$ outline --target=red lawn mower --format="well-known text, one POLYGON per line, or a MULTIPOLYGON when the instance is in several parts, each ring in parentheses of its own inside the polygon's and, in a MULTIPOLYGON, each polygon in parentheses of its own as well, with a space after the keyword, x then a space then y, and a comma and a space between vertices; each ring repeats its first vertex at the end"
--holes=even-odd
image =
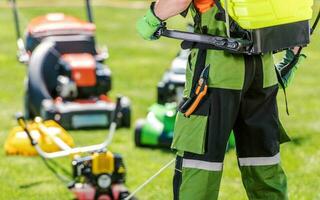
MULTIPOLYGON (((15 0, 10 0, 13 11, 17 36, 18 54, 19 61, 27 65, 27 77, 25 87, 25 118, 32 119, 36 116, 41 116, 44 120, 49 119, 53 119, 65 128, 70 129, 106 127, 110 125, 110 118, 112 113, 115 108, 115 104, 107 95, 111 88, 111 72, 109 67, 103 63, 108 57, 108 51, 102 52, 97 51, 95 39, 95 32, 96 28, 93 22, 90 0, 85 1, 88 21, 84 21, 77 18, 60 13, 54 13, 48 14, 34 18, 28 25, 26 33, 25 42, 21 37, 18 13, 15 0)), ((122 98, 121 107, 121 120, 119 125, 123 127, 130 127, 130 121, 131 115, 130 102, 128 98, 122 98)))

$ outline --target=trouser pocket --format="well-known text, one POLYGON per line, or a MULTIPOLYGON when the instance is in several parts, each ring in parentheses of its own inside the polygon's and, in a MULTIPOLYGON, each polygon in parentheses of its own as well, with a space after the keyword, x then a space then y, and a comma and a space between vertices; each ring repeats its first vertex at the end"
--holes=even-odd
POLYGON ((188 117, 185 117, 184 114, 179 111, 177 114, 174 131, 174 135, 172 144, 170 148, 180 151, 189 152, 197 154, 205 154, 205 144, 207 129, 208 120, 210 105, 208 100, 202 103, 193 114, 188 117))

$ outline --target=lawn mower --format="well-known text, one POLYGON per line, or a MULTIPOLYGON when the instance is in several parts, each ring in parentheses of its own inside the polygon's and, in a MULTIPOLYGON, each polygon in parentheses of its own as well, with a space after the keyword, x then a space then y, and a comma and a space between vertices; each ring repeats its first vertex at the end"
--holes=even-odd
MULTIPOLYGON (((111 88, 111 72, 109 67, 103 63, 108 57, 108 51, 99 52, 96 47, 95 30, 96 28, 93 22, 90 0, 86 0, 86 8, 88 21, 84 21, 77 18, 60 13, 52 13, 34 18, 27 27, 25 43, 21 37, 18 13, 15 0, 10 0, 14 16, 15 26, 17 35, 18 55, 18 60, 27 66, 27 76, 25 84, 25 97, 24 101, 25 115, 26 119, 32 119, 36 116, 40 116, 45 120, 50 119, 54 120, 67 129, 106 127, 110 125, 110 117, 115 108, 115 104, 107 95, 111 88)), ((122 98, 122 116, 118 126, 129 127, 131 115, 130 102, 128 98, 122 98)))
MULTIPOLYGON (((29 141, 29 145, 32 146, 42 159, 47 167, 58 177, 65 182, 67 178, 60 173, 58 173, 58 169, 66 171, 51 159, 69 156, 74 157, 71 163, 72 167, 72 175, 71 180, 68 181, 68 187, 75 195, 76 199, 81 200, 122 200, 129 196, 130 194, 125 186, 125 180, 126 170, 121 155, 110 151, 107 148, 111 142, 115 132, 119 119, 121 116, 121 100, 120 96, 117 100, 116 107, 111 118, 111 123, 109 129, 109 133, 104 142, 100 144, 89 146, 73 148, 61 140, 53 140, 53 143, 59 147, 58 151, 48 152, 44 149, 38 139, 34 138, 34 134, 32 133, 32 129, 26 121, 23 115, 19 115, 17 118, 18 123, 29 141)), ((131 200, 137 199, 132 196, 131 200)))
MULTIPOLYGON (((173 61, 170 68, 163 76, 157 87, 157 103, 153 104, 149 109, 146 119, 140 119, 136 122, 135 133, 135 142, 136 146, 147 147, 157 147, 169 149, 173 138, 174 131, 174 127, 177 110, 178 103, 182 101, 185 81, 185 72, 190 52, 190 50, 181 50, 173 61)), ((232 133, 229 141, 228 148, 233 148, 235 145, 234 137, 232 133)))

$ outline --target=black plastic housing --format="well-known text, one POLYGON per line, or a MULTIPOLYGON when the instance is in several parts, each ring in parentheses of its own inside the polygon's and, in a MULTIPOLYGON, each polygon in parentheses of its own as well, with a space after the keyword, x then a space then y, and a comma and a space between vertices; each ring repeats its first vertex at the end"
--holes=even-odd
POLYGON ((252 41, 253 39, 253 46, 251 51, 253 54, 257 54, 270 52, 275 52, 294 47, 299 46, 305 46, 310 43, 310 30, 309 21, 302 21, 298 22, 270 27, 252 30, 250 30, 252 41))

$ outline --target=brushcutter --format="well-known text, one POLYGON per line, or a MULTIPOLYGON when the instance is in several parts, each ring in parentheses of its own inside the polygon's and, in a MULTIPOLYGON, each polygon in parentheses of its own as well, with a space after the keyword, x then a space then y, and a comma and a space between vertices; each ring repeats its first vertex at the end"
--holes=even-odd
MULTIPOLYGON (((72 148, 66 144, 58 145, 61 149, 60 151, 52 152, 48 152, 44 151, 37 141, 33 137, 23 115, 16 116, 18 123, 26 133, 31 144, 36 150, 45 163, 47 167, 59 177, 63 177, 50 165, 49 161, 55 158, 59 158, 69 156, 73 157, 72 163, 73 179, 68 185, 69 189, 73 192, 78 200, 123 200, 130 194, 124 185, 125 181, 126 170, 121 155, 112 152, 107 149, 111 142, 115 133, 118 121, 121 114, 121 97, 118 97, 116 103, 116 107, 113 113, 111 124, 109 128, 109 133, 106 138, 105 141, 99 144, 88 146, 72 148)), ((134 197, 129 199, 135 199, 134 197)))

